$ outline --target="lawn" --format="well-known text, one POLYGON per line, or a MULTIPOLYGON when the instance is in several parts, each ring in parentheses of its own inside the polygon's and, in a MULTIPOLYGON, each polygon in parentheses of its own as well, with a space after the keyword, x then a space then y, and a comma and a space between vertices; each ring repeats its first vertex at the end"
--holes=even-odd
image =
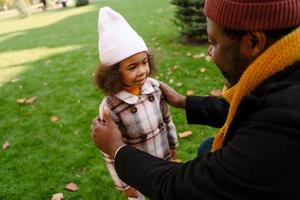
MULTIPOLYGON (((149 47, 155 51, 158 69, 155 77, 170 84, 179 92, 185 94, 190 90, 194 91, 196 95, 208 95, 212 89, 218 89, 222 87, 222 78, 214 65, 203 58, 197 58, 202 53, 206 53, 206 46, 189 46, 181 44, 177 27, 172 22, 174 8, 169 1, 153 0, 149 1, 141 0, 101 0, 84 7, 60 9, 34 14, 24 19, 16 17, 0 20, 0 144, 9 143, 10 147, 5 150, 0 149, 0 200, 39 200, 50 199, 54 193, 64 193, 64 199, 103 200, 125 199, 121 193, 115 190, 103 160, 93 143, 90 136, 90 127, 92 118, 97 115, 98 107, 103 95, 93 84, 92 77, 99 61, 97 44, 98 40, 97 25, 99 7, 110 6, 122 14, 145 40, 149 47), (70 182, 76 183, 79 188, 75 193, 63 188, 70 182), (33 104, 21 104, 16 101, 23 101, 31 97, 37 97, 33 104)), ((179 140, 178 157, 184 162, 196 156, 196 148, 203 138, 216 133, 215 129, 204 126, 187 125, 184 111, 170 108, 179 133, 190 129, 193 133, 191 137, 179 140)))

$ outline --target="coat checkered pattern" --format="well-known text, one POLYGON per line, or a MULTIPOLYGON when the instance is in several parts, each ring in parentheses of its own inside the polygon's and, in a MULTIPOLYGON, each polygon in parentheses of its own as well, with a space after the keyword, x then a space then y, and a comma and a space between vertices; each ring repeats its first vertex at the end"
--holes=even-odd
MULTIPOLYGON (((114 121, 119 127, 122 133, 124 142, 129 145, 133 146, 160 158, 167 160, 171 159, 169 149, 175 149, 177 145, 177 138, 176 129, 172 120, 168 106, 164 99, 161 91, 159 88, 159 83, 155 80, 149 77, 142 88, 140 96, 136 96, 123 90, 114 96, 108 96, 104 98, 99 108, 100 118, 103 119, 103 110, 105 106, 111 111, 111 115, 114 121)), ((121 190, 128 188, 128 185, 120 180, 114 168, 114 159, 108 155, 102 152, 102 153, 107 164, 108 169, 117 188, 121 190)))

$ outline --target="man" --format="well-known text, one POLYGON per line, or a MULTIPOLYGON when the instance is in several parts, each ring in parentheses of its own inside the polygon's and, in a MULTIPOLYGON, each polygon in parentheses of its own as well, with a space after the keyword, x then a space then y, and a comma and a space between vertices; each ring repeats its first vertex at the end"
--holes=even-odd
POLYGON ((208 52, 224 76, 225 80, 224 98, 208 97, 186 97, 177 93, 165 84, 160 85, 169 104, 186 110, 187 119, 188 123, 203 124, 221 128, 219 133, 215 136, 209 152, 204 153, 193 160, 185 163, 173 163, 162 160, 124 144, 121 139, 120 132, 110 118, 109 113, 105 113, 105 122, 93 121, 93 138, 97 146, 103 151, 115 157, 115 166, 119 177, 127 183, 140 191, 151 199, 168 199, 172 200, 193 199, 223 200, 228 199, 245 200, 270 199, 293 200, 300 199, 300 155, 300 99, 300 27, 300 0, 207 0, 204 8, 207 19, 207 30, 210 44, 208 52))

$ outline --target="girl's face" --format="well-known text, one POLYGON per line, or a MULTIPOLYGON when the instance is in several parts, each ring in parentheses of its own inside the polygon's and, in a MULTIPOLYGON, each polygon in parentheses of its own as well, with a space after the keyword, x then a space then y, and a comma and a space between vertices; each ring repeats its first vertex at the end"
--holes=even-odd
POLYGON ((140 52, 120 62, 120 72, 123 79, 123 82, 126 87, 142 87, 150 71, 148 62, 148 58, 146 52, 140 52))

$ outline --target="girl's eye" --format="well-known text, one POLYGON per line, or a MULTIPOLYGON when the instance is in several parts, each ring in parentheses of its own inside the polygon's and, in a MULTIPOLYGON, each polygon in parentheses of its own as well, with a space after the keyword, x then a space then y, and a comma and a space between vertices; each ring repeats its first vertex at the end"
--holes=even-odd
POLYGON ((132 65, 128 67, 128 70, 133 71, 136 67, 136 65, 132 65))
POLYGON ((147 59, 143 61, 143 64, 148 64, 148 60, 147 59))

